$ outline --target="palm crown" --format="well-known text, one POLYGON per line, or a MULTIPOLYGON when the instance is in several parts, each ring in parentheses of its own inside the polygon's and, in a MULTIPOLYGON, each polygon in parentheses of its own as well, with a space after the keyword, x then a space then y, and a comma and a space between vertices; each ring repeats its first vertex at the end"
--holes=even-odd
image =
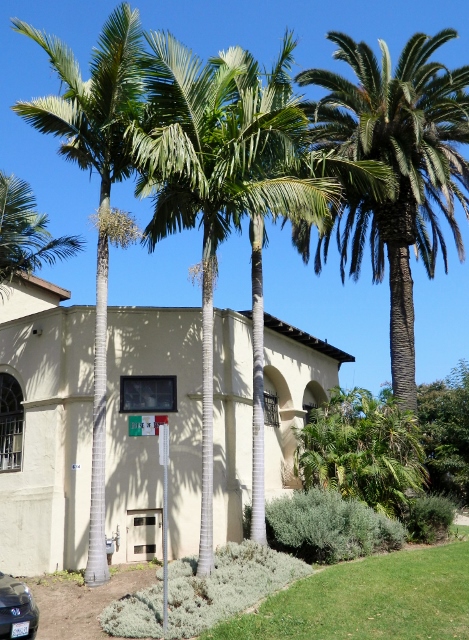
POLYGON ((131 120, 141 110, 144 87, 141 71, 141 30, 138 11, 132 12, 127 4, 122 4, 110 17, 104 27, 99 40, 99 47, 93 50, 89 80, 83 80, 78 63, 72 51, 56 37, 48 35, 17 19, 12 20, 15 30, 37 42, 48 55, 51 66, 58 76, 64 88, 62 96, 50 96, 16 104, 12 109, 40 132, 53 135, 63 140, 58 152, 68 160, 77 163, 81 169, 97 171, 100 176, 106 175, 111 183, 122 180, 130 175, 132 168, 123 133, 131 120))
MULTIPOLYGON (((358 85, 332 72, 316 69, 303 72, 296 78, 301 85, 316 84, 331 92, 319 101, 306 103, 305 107, 312 123, 311 137, 314 148, 332 150, 353 159, 379 159, 392 168, 395 178, 395 195, 378 207, 373 195, 355 193, 347 200, 348 212, 342 237, 338 236, 341 249, 343 278, 349 241, 353 244, 350 274, 355 278, 359 277, 366 236, 369 231, 374 281, 382 281, 384 274, 384 244, 389 241, 415 246, 422 258, 429 277, 433 277, 437 252, 440 245, 447 270, 447 249, 438 218, 438 211, 449 222, 461 260, 464 255, 460 232, 454 214, 454 201, 458 199, 467 215, 468 200, 462 189, 468 186, 469 166, 456 146, 469 141, 466 113, 469 102, 465 89, 469 83, 469 67, 465 66, 450 72, 441 63, 428 61, 432 54, 443 44, 457 35, 454 30, 446 29, 432 37, 417 33, 406 43, 392 76, 390 55, 385 41, 379 40, 382 55, 381 66, 367 43, 358 43, 342 33, 330 32, 327 37, 340 47, 333 57, 349 63, 358 80, 358 85)), ((320 264, 318 260, 315 267, 320 271, 320 264)))

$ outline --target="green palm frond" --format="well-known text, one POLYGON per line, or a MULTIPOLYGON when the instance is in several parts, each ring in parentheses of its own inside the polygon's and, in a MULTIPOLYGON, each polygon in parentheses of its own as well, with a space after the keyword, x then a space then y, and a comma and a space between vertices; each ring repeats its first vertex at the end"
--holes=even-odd
POLYGON ((180 232, 184 229, 194 228, 200 208, 200 203, 194 198, 189 190, 180 185, 174 184, 164 187, 154 195, 154 201, 155 205, 153 217, 145 229, 142 243, 148 247, 149 252, 153 251, 158 241, 170 235, 180 232))
MULTIPOLYGON (((379 38, 378 43, 382 53, 381 64, 381 86, 383 93, 382 98, 388 106, 388 101, 389 85, 391 80, 392 68, 391 56, 387 44, 384 40, 380 39, 379 38)), ((389 120, 389 115, 386 111, 386 119, 389 120)))
POLYGON ((8 176, 0 170, 0 281, 8 280, 20 273, 29 273, 40 268, 45 264, 53 264, 58 260, 67 259, 83 249, 83 241, 80 237, 69 236, 53 239, 47 228, 49 220, 46 214, 39 214, 35 211, 36 201, 29 184, 13 175, 8 176))
MULTIPOLYGON (((126 135, 131 137, 134 162, 152 178, 163 183, 175 175, 188 176, 190 187, 199 190, 202 198, 208 193, 208 187, 206 177, 198 155, 194 148, 191 140, 181 126, 177 123, 153 131, 151 136, 147 134, 134 122, 129 128, 126 135)), ((149 194, 142 190, 140 195, 144 196, 149 194)), ((152 184, 150 180, 150 194, 152 189, 152 184)))
POLYGON ((132 11, 127 3, 123 3, 117 7, 109 17, 103 27, 98 43, 98 47, 94 48, 90 66, 91 72, 91 81, 90 92, 93 96, 93 107, 100 120, 108 126, 119 118, 121 110, 124 116, 128 114, 129 105, 140 101, 143 93, 142 62, 141 46, 142 35, 139 14, 137 10, 132 11))
POLYGON ((198 152, 202 149, 202 142, 200 138, 200 131, 207 104, 206 96, 216 89, 213 86, 214 69, 206 65, 204 68, 201 59, 176 39, 171 33, 159 32, 151 32, 145 36, 153 53, 149 57, 147 63, 149 71, 147 81, 149 98, 160 117, 161 123, 168 122, 179 122, 191 139, 198 152))
POLYGON ((327 175, 337 177, 348 193, 355 190, 358 194, 369 191, 377 201, 394 197, 396 187, 394 174, 386 164, 372 160, 364 160, 354 161, 342 156, 331 153, 312 152, 309 156, 307 163, 312 174, 316 176, 327 175))
POLYGON ((360 116, 359 133, 360 131, 360 140, 365 154, 369 153, 372 147, 373 143, 373 136, 374 130, 379 120, 379 116, 369 113, 361 113, 360 116))
POLYGON ((420 33, 415 33, 408 41, 402 51, 395 70, 395 78, 404 82, 411 78, 417 65, 417 61, 421 53, 422 48, 428 37, 426 34, 420 33))
POLYGON ((316 69, 310 69, 297 75, 295 79, 300 86, 305 86, 310 84, 314 84, 322 87, 332 92, 331 98, 331 102, 338 101, 348 105, 350 109, 357 113, 360 111, 363 104, 363 99, 359 90, 353 83, 342 77, 332 72, 326 70, 316 69))
MULTIPOLYGON (((210 63, 218 70, 224 67, 227 70, 231 72, 238 94, 240 94, 249 89, 254 90, 260 88, 259 75, 260 72, 258 63, 254 58, 251 53, 238 46, 231 47, 226 51, 219 52, 218 56, 210 58, 210 63)), ((233 99, 236 96, 232 95, 233 99)))
POLYGON ((11 108, 29 124, 41 133, 50 134, 57 137, 71 137, 78 134, 83 125, 81 115, 81 110, 76 101, 67 101, 60 97, 52 96, 36 99, 30 102, 18 102, 11 108))
POLYGON ((12 21, 14 30, 23 35, 25 35, 37 43, 47 53, 53 71, 57 73, 59 78, 66 88, 66 94, 64 97, 72 99, 82 96, 86 92, 85 85, 81 76, 79 65, 71 49, 54 36, 50 36, 45 33, 38 30, 25 22, 15 18, 12 21))
POLYGON ((325 36, 340 48, 333 53, 333 58, 347 62, 352 68, 356 75, 364 85, 362 78, 362 61, 357 44, 353 39, 346 34, 339 32, 331 31, 325 36))
POLYGON ((269 210, 273 216, 283 216, 293 219, 303 219, 323 230, 327 228, 327 224, 330 219, 329 204, 340 197, 340 185, 329 179, 304 179, 285 177, 245 184, 241 197, 245 209, 255 214, 263 214, 269 210))

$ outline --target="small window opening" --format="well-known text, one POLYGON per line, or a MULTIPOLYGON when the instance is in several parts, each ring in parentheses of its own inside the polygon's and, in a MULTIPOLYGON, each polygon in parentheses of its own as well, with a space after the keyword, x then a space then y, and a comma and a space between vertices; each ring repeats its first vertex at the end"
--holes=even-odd
POLYGON ((278 397, 277 395, 266 392, 264 394, 264 423, 266 426, 270 426, 278 428, 280 427, 279 413, 278 408, 278 397))

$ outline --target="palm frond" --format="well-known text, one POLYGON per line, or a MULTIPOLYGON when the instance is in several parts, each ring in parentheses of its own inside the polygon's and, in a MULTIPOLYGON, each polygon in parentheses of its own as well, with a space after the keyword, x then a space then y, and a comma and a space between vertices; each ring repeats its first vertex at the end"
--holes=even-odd
POLYGON ((122 117, 127 117, 129 106, 140 101, 143 95, 144 86, 142 74, 143 57, 142 50, 142 34, 138 10, 132 11, 128 3, 121 3, 111 14, 104 25, 98 43, 98 47, 94 48, 91 63, 91 81, 90 92, 93 97, 93 109, 104 127, 109 128, 122 117))
POLYGON ((282 216, 294 219, 305 219, 311 224, 315 224, 319 229, 326 228, 331 218, 329 208, 330 203, 336 201, 340 196, 340 185, 329 179, 302 179, 286 177, 245 184, 240 196, 245 208, 253 214, 263 215, 267 210, 275 217, 282 216))
POLYGON ((36 42, 47 54, 49 58, 52 70, 58 74, 59 78, 64 84, 66 88, 66 93, 63 97, 73 99, 82 96, 85 92, 85 85, 81 76, 79 65, 71 49, 54 36, 50 36, 45 33, 38 30, 25 22, 15 18, 12 21, 14 30, 19 33, 28 37, 36 42))
POLYGON ((158 113, 160 125, 166 124, 179 123, 191 138, 196 149, 201 150, 200 130, 205 112, 206 105, 205 96, 210 90, 213 78, 214 69, 208 65, 204 68, 200 58, 176 39, 171 33, 159 32, 149 32, 145 37, 153 53, 148 57, 147 64, 148 72, 147 83, 149 98, 153 107, 158 113))

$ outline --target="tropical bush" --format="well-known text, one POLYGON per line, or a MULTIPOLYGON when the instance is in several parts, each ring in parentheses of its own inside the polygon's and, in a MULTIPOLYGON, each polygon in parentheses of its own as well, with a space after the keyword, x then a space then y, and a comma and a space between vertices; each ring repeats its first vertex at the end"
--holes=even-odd
POLYGON ((377 399, 365 390, 357 388, 347 392, 335 387, 329 402, 317 409, 310 411, 310 423, 295 431, 298 442, 295 459, 295 471, 301 478, 306 489, 315 486, 327 490, 338 491, 342 497, 359 499, 383 514, 393 517, 400 515, 412 494, 418 493, 426 486, 427 472, 423 464, 425 456, 420 440, 421 434, 416 417, 410 411, 403 411, 389 393, 377 399))
MULTIPOLYGON (((338 492, 330 492, 314 487, 306 492, 295 492, 290 496, 284 496, 273 500, 266 505, 266 520, 269 545, 273 548, 291 554, 310 563, 314 562, 331 564, 343 560, 349 560, 381 551, 389 551, 401 548, 406 538, 405 528, 399 521, 390 519, 355 499, 343 500, 338 492)), ((246 527, 248 530, 250 517, 250 508, 246 507, 245 512, 246 527)))
MULTIPOLYGON (((215 569, 209 577, 196 578, 197 560, 194 556, 170 563, 168 570, 168 630, 166 638, 189 638, 199 635, 202 631, 256 603, 262 598, 299 578, 311 575, 312 568, 299 560, 246 540, 240 545, 231 543, 215 552, 215 569)), ((100 617, 102 627, 109 635, 130 638, 162 638, 163 570, 158 568, 156 575, 157 581, 155 585, 111 604, 103 612, 100 617)))
POLYGON ((410 540, 423 542, 431 544, 448 538, 449 527, 453 522, 457 506, 450 498, 440 495, 427 495, 415 499, 410 502, 408 511, 405 517, 406 525, 408 529, 410 540))
POLYGON ((418 415, 423 435, 422 442, 426 455, 425 463, 430 473, 430 486, 433 491, 454 495, 456 499, 464 504, 469 503, 469 414, 467 410, 469 403, 469 362, 461 360, 444 381, 436 381, 430 384, 423 384, 418 386, 418 415))

